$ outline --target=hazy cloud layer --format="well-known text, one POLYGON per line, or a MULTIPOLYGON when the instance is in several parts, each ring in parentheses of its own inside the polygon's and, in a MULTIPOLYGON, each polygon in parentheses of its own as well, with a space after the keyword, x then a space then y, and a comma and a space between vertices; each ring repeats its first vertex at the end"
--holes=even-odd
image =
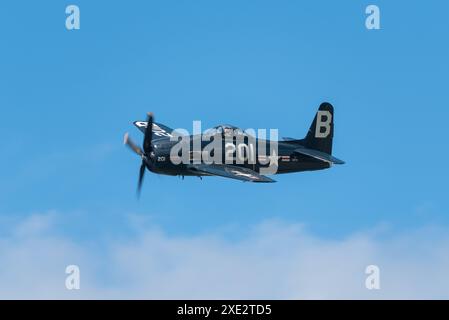
MULTIPOLYGON (((444 228, 425 228, 389 237, 385 232, 373 230, 351 235, 341 240, 326 240, 311 234, 301 224, 293 225, 275 220, 258 223, 241 238, 230 240, 221 232, 185 237, 170 236, 154 226, 136 228, 135 237, 111 240, 103 249, 94 243, 80 242, 62 236, 53 223, 57 213, 32 215, 16 224, 9 232, 0 234, 0 298, 159 298, 210 298, 273 298, 277 299, 342 298, 449 298, 449 236, 444 228), (81 289, 69 291, 65 287, 65 267, 70 264, 78 264, 81 271, 81 289), (366 290, 365 285, 365 267, 371 264, 380 266, 381 290, 366 290)), ((135 218, 130 218, 130 223, 135 223, 135 218)))

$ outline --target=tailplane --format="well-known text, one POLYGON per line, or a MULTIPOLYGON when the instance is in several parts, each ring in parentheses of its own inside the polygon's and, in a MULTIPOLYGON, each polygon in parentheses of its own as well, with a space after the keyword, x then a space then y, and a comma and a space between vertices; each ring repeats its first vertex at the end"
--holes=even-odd
POLYGON ((334 128, 334 111, 333 106, 329 103, 323 102, 320 106, 317 112, 305 138, 300 140, 296 140, 291 138, 283 138, 287 143, 299 146, 296 152, 316 158, 320 160, 337 164, 343 164, 343 161, 331 156, 332 152, 332 147, 334 128))

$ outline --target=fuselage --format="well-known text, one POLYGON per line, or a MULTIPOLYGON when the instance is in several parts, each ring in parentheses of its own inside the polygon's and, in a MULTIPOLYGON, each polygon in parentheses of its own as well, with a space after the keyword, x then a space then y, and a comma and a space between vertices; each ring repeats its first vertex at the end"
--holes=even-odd
POLYGON ((207 158, 207 152, 213 157, 215 152, 220 152, 221 159, 214 158, 222 164, 226 164, 236 166, 248 168, 260 173, 262 168, 272 167, 276 166, 276 170, 270 174, 276 174, 318 170, 325 169, 330 167, 330 163, 316 159, 312 157, 295 152, 299 145, 286 141, 281 141, 277 142, 277 148, 274 148, 274 143, 268 140, 252 138, 227 140, 223 139, 220 142, 221 147, 210 152, 210 145, 211 141, 203 141, 200 136, 189 136, 190 144, 188 151, 188 155, 183 156, 182 152, 173 153, 175 145, 179 142, 164 138, 153 140, 153 161, 148 161, 147 168, 151 171, 159 174, 189 176, 192 175, 198 176, 205 175, 189 169, 189 164, 202 162, 207 163, 211 163, 211 157, 207 158), (185 161, 180 161, 182 157, 185 161))

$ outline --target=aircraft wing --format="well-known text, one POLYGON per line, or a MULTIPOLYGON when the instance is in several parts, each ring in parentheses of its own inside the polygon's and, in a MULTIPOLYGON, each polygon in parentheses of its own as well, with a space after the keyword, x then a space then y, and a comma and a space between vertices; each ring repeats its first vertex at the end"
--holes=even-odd
MULTIPOLYGON (((152 130, 153 134, 153 139, 164 138, 168 138, 172 137, 172 135, 173 129, 170 128, 160 123, 158 123, 154 122, 152 130)), ((148 124, 146 121, 135 121, 134 124, 144 135, 148 124)))
POLYGON ((243 181, 258 182, 262 182, 266 183, 271 182, 277 182, 272 179, 258 173, 253 170, 246 168, 232 165, 220 164, 193 164, 188 166, 192 172, 196 171, 205 174, 219 176, 243 181))
POLYGON ((317 159, 323 161, 328 162, 332 164, 344 164, 345 162, 326 153, 317 150, 305 148, 306 147, 302 147, 294 150, 295 152, 309 156, 317 159))

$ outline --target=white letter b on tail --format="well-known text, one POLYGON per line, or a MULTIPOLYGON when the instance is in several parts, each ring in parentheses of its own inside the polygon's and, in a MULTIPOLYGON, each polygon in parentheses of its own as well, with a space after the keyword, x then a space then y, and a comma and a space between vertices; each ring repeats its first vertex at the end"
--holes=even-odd
POLYGON ((317 112, 317 117, 315 134, 315 138, 325 138, 330 134, 331 128, 332 114, 328 111, 323 111, 321 110, 317 112), (324 132, 323 133, 322 128, 324 128, 324 132))

